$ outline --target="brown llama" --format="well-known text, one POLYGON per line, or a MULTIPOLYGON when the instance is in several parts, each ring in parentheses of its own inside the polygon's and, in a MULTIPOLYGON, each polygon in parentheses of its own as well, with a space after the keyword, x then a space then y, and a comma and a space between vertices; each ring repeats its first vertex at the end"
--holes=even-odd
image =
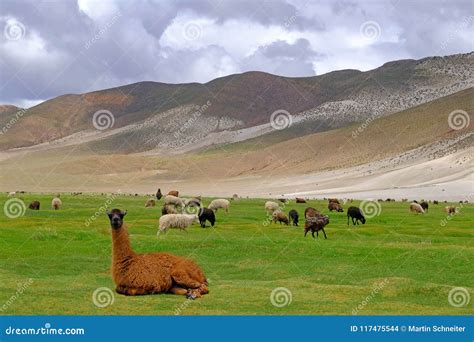
POLYGON ((112 273, 113 279, 116 285, 116 292, 125 295, 142 295, 162 293, 170 293, 180 295, 184 295, 188 298, 193 299, 198 298, 209 292, 207 279, 198 265, 191 260, 167 253, 152 253, 138 254, 133 251, 130 245, 128 230, 123 223, 123 219, 126 213, 114 208, 111 212, 107 212, 110 221, 112 232, 112 273))

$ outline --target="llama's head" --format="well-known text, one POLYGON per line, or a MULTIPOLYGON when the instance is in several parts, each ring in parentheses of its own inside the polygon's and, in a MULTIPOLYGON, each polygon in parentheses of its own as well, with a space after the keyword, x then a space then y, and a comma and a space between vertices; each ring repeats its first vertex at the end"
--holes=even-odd
POLYGON ((112 228, 114 229, 118 229, 122 227, 123 223, 123 219, 124 217, 127 213, 127 211, 123 211, 123 212, 119 209, 114 209, 111 211, 107 211, 107 214, 109 218, 111 225, 112 228))

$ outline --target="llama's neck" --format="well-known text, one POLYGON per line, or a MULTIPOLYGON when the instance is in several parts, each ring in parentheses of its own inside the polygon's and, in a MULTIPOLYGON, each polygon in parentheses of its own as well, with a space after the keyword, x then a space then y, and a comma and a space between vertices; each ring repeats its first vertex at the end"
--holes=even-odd
POLYGON ((131 247, 127 227, 123 226, 118 229, 112 229, 112 240, 113 244, 112 248, 113 256, 113 261, 115 262, 127 259, 134 256, 135 254, 131 247))

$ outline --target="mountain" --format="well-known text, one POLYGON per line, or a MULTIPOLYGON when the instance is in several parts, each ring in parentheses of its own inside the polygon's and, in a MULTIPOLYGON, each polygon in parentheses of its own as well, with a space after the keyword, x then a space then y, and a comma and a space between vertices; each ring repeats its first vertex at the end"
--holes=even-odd
MULTIPOLYGON (((250 72, 218 78, 207 83, 169 84, 153 82, 143 82, 89 93, 64 95, 44 102, 25 111, 22 116, 6 133, 0 136, 0 150, 43 144, 58 146, 70 144, 85 144, 95 152, 104 154, 145 152, 156 154, 182 153, 218 144, 226 144, 250 139, 263 135, 270 135, 279 140, 284 140, 346 126, 352 123, 380 117, 413 107, 474 86, 474 53, 442 57, 432 57, 419 60, 403 60, 391 62, 371 71, 344 70, 332 72, 320 76, 297 78, 282 77, 260 72, 250 72), (276 133, 270 124, 271 113, 282 110, 291 113, 292 127, 276 133), (103 109, 113 114, 113 126, 103 131, 93 128, 93 114, 103 109)), ((15 115, 12 111, 2 115, 0 110, 0 119, 7 120, 15 115)))
MULTIPOLYGON (((158 155, 153 153, 111 154, 98 153, 90 148, 97 140, 72 145, 73 139, 57 144, 44 144, 0 153, 0 186, 1 190, 111 192, 150 193, 160 186, 163 190, 178 189, 187 195, 199 194, 229 197, 233 192, 241 195, 265 197, 284 194, 291 196, 348 196, 358 198, 401 197, 458 200, 467 196, 472 188, 472 155, 474 151, 474 122, 466 116, 460 126, 453 128, 449 113, 472 113, 474 109, 474 87, 441 98, 389 115, 327 131, 303 135, 295 138, 281 139, 287 130, 278 131, 235 143, 221 144, 189 153, 170 155, 158 155)), ((116 146, 116 150, 124 150, 123 146, 116 146)))

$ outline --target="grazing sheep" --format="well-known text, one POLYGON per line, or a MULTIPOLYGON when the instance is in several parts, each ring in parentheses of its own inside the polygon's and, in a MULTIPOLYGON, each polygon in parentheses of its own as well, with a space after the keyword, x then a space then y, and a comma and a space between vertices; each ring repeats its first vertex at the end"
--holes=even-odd
POLYGON ((329 198, 328 201, 328 203, 335 203, 340 204, 340 201, 339 203, 338 199, 333 198, 329 198))
POLYGON ((279 198, 278 200, 283 203, 287 203, 289 201, 285 198, 279 198))
POLYGON ((306 207, 304 214, 306 220, 309 217, 314 217, 321 214, 320 211, 316 210, 315 208, 309 207, 307 209, 306 207))
POLYGON ((126 213, 114 208, 111 212, 107 211, 111 226, 112 234, 112 273, 113 279, 116 285, 116 292, 125 295, 142 295, 164 293, 170 293, 180 295, 184 295, 190 299, 198 298, 209 292, 208 287, 208 282, 204 274, 198 265, 189 259, 177 256, 167 253, 153 253, 139 254, 133 251, 130 244, 129 235, 123 219, 126 213))
POLYGON ((16 194, 16 192, 9 192, 8 195, 8 197, 14 197, 16 194))
POLYGON ((232 196, 232 200, 238 200, 239 198, 238 194, 233 194, 232 196))
POLYGON ((440 203, 436 200, 433 200, 433 204, 437 205, 440 203))
POLYGON ((452 215, 456 214, 456 207, 452 206, 446 206, 445 208, 445 212, 450 215, 452 215))
POLYGON ((276 223, 277 221, 281 224, 282 222, 286 224, 287 225, 289 225, 289 220, 287 216, 283 212, 279 211, 276 211, 272 213, 273 218, 273 222, 276 223))
POLYGON ((279 209, 279 207, 278 203, 271 201, 267 201, 265 204, 265 209, 267 213, 267 214, 271 214, 277 210, 279 209))
POLYGON ((163 196, 161 192, 161 190, 159 187, 156 193, 156 196, 157 200, 160 200, 163 196))
POLYGON ((296 203, 306 203, 306 200, 303 198, 298 198, 298 197, 294 200, 296 200, 296 203))
POLYGON ((162 215, 173 214, 177 214, 178 212, 174 205, 164 205, 162 209, 162 215))
POLYGON ((290 222, 291 224, 291 221, 294 226, 298 226, 299 219, 299 215, 297 211, 293 209, 291 211, 290 209, 289 215, 290 222))
POLYGON ((184 208, 184 203, 182 199, 173 195, 168 195, 164 197, 164 204, 166 205, 171 204, 181 208, 184 208))
POLYGON ((316 231, 317 237, 319 236, 318 232, 322 229, 325 239, 327 239, 327 236, 325 232, 324 228, 328 223, 329 225, 329 217, 326 215, 316 214, 315 216, 306 218, 304 236, 306 237, 307 233, 311 230, 312 237, 315 238, 314 234, 316 231))
POLYGON ((410 211, 418 214, 420 213, 424 214, 425 213, 424 210, 420 204, 413 202, 410 205, 410 211))
POLYGON ((334 209, 335 210, 338 212, 344 212, 343 208, 342 207, 339 203, 333 202, 329 202, 328 204, 328 208, 331 213, 334 209))
POLYGON ((52 207, 54 210, 58 210, 62 204, 62 201, 58 198, 56 197, 55 199, 54 197, 51 203, 52 207))
POLYGON ((212 201, 211 202, 208 207, 208 209, 210 209, 214 211, 215 213, 220 208, 224 209, 227 214, 229 212, 230 202, 226 199, 216 199, 212 201))
POLYGON ((196 198, 190 198, 192 199, 187 199, 183 202, 185 203, 185 207, 201 207, 201 203, 200 199, 196 198))
POLYGON ((171 228, 176 228, 184 230, 197 220, 198 222, 198 216, 194 214, 167 214, 160 217, 159 222, 159 232, 164 232, 171 228))
POLYGON ((407 198, 403 198, 402 201, 402 202, 406 202, 409 200, 407 198))
POLYGON ((352 220, 353 225, 359 224, 358 221, 361 221, 363 225, 364 224, 366 223, 366 220, 364 215, 361 209, 357 207, 352 207, 354 206, 350 207, 349 208, 347 212, 347 225, 349 225, 349 216, 352 220))
POLYGON ((424 211, 427 212, 428 210, 429 204, 425 201, 420 204, 424 211))
POLYGON ((154 199, 148 199, 145 204, 145 206, 146 208, 155 207, 156 203, 154 199))
POLYGON ((38 201, 32 201, 29 205, 29 209, 36 210, 40 210, 40 202, 38 201))
POLYGON ((167 195, 171 195, 177 197, 179 197, 179 191, 174 190, 170 190, 172 191, 169 191, 167 195))
POLYGON ((214 211, 210 209, 206 208, 200 208, 199 213, 198 215, 200 224, 202 228, 205 228, 206 226, 205 224, 206 220, 209 221, 212 227, 214 226, 216 220, 215 217, 214 211))
POLYGON ((377 199, 377 202, 383 202, 385 200, 381 199, 377 199))

